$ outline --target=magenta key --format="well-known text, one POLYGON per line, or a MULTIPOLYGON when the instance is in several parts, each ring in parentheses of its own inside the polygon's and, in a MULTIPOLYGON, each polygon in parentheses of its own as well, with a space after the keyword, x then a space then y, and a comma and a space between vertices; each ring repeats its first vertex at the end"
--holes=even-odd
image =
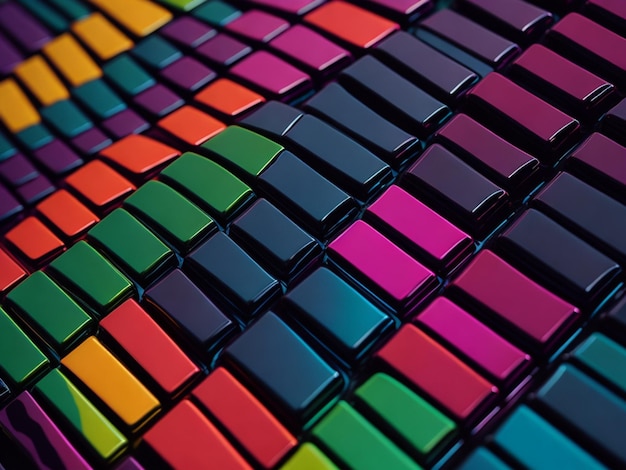
POLYGON ((230 66, 253 51, 251 47, 235 39, 224 33, 220 33, 198 47, 195 51, 204 57, 220 65, 230 66))
POLYGON ((300 16, 305 14, 314 8, 322 4, 326 0, 249 0, 253 3, 270 8, 276 9, 286 13, 300 16))
POLYGON ((134 134, 142 132, 150 127, 149 123, 134 111, 128 108, 103 121, 102 126, 117 139, 124 137, 130 134, 134 134))
POLYGON ((216 77, 216 73, 195 59, 185 56, 161 70, 159 74, 170 82, 186 91, 196 91, 205 85, 216 77))
POLYGON ((250 40, 265 43, 270 41, 284 31, 289 27, 289 23, 281 18, 258 10, 249 10, 227 24, 225 27, 228 31, 244 37, 250 40))
POLYGON ((456 266, 474 251, 473 239, 444 218, 399 187, 394 185, 388 188, 382 196, 368 208, 365 216, 384 233, 394 240, 408 252, 423 256, 427 265, 432 265, 435 269, 448 271, 456 266))
POLYGON ((359 281, 374 289, 381 297, 395 309, 408 309, 413 305, 422 300, 436 288, 438 284, 436 276, 430 271, 366 223, 362 221, 357 221, 332 242, 328 246, 330 257, 359 281))
POLYGON ((195 48, 217 34, 217 31, 204 23, 190 16, 183 16, 169 23, 158 31, 159 33, 169 39, 181 45, 186 46, 191 48, 195 48))

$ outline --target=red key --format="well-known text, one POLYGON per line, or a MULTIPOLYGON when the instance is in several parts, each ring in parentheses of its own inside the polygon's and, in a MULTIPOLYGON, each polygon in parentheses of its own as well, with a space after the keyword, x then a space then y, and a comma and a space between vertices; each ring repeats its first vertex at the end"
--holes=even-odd
POLYGON ((0 294, 4 294, 8 290, 15 284, 26 276, 26 271, 20 267, 18 263, 11 258, 4 250, 0 248, 0 294))

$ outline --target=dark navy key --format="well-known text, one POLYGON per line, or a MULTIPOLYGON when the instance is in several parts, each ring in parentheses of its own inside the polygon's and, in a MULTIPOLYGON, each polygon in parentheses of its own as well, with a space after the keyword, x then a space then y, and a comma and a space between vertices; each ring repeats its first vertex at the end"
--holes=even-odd
POLYGON ((604 117, 602 123, 602 132, 622 144, 626 146, 626 99, 624 99, 610 110, 607 113, 604 117))
POLYGON ((289 152, 283 151, 269 168, 262 173, 258 179, 260 186, 277 206, 289 216, 302 224, 305 229, 318 238, 325 239, 345 222, 353 217, 357 210, 357 204, 351 197, 289 152))
POLYGON ((219 232, 190 254, 184 263, 184 267, 197 278, 202 285, 212 290, 214 294, 222 296, 239 310, 243 317, 247 319, 279 294, 281 289, 278 281, 271 276, 244 251, 224 233, 219 232))
POLYGON ((310 275, 286 296, 284 307, 285 317, 294 318, 301 323, 343 359, 351 362, 361 357, 368 349, 393 323, 392 319, 360 295, 357 291, 327 268, 320 268, 310 275))
POLYGON ((336 83, 331 83, 318 93, 305 104, 306 110, 328 121, 372 151, 390 165, 397 166, 413 155, 417 150, 418 139, 394 125, 366 106, 336 83))
POLYGON ((510 259, 524 271, 529 272, 531 278, 536 278, 546 286, 579 306, 588 307, 604 297, 614 287, 615 279, 621 272, 619 265, 548 217, 534 209, 530 209, 497 239, 497 246, 506 258, 510 259))
POLYGON ((626 264, 626 206, 576 178, 566 173, 562 173, 545 187, 533 201, 533 205, 585 240, 624 265, 626 264))
MULTIPOLYGON (((622 290, 622 298, 610 311, 607 318, 610 320, 610 324, 617 326, 620 331, 622 338, 626 338, 626 292, 622 290)), ((624 344, 624 341, 621 342, 624 344)))
POLYGON ((400 30, 377 45, 373 50, 374 54, 397 71, 437 98, 448 104, 452 104, 480 79, 477 74, 411 35, 400 30))
POLYGON ((420 137, 425 137, 443 122, 450 114, 449 108, 371 56, 365 56, 344 70, 339 77, 340 83, 367 105, 387 119, 411 133, 420 137))
POLYGON ((198 349, 211 351, 221 344, 225 338, 236 330, 235 324, 219 310, 217 306, 193 283, 177 268, 145 292, 145 299, 148 304, 156 309, 178 331, 180 336, 186 340, 191 340, 198 349))
POLYGON ((350 194, 361 200, 366 201, 375 193, 383 187, 390 183, 393 177, 390 167, 366 149, 345 135, 312 115, 305 115, 294 124, 285 134, 286 139, 299 148, 298 155, 323 175, 350 194))
POLYGON ((322 252, 321 247, 315 239, 308 234, 266 200, 260 199, 231 225, 230 234, 239 244, 255 255, 258 260, 285 281, 291 281, 301 270, 320 256, 322 252))
POLYGON ((298 429, 312 417, 338 393, 344 382, 339 373, 333 369, 306 343, 292 330, 272 312, 268 312, 225 349, 222 357, 229 366, 236 371, 242 382, 248 385, 251 390, 259 394, 285 423, 298 429))
POLYGON ((504 220, 504 213, 505 205, 508 199, 508 194, 502 189, 483 176, 439 144, 434 144, 428 148, 416 163, 412 165, 402 178, 401 183, 405 188, 436 208, 442 214, 455 220, 473 234, 481 235, 504 220))
POLYGON ((303 112, 281 102, 275 101, 269 101, 238 123, 266 135, 275 136, 283 136, 295 123, 299 119, 303 116, 303 112))

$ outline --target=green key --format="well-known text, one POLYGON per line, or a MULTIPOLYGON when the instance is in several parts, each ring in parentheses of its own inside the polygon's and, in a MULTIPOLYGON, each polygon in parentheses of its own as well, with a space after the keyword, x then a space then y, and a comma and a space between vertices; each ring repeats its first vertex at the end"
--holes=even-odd
POLYGON ((581 362, 590 368, 594 370, 604 378, 626 392, 626 349, 614 341, 599 333, 594 333, 576 349, 574 356, 581 362))
POLYGON ((207 0, 159 0, 163 3, 174 8, 184 11, 188 11, 198 6, 207 0))
POLYGON ((91 13, 90 9, 83 4, 80 0, 47 0, 60 10, 73 21, 78 20, 87 16, 91 13))
POLYGON ((507 420, 500 428, 494 436, 494 442, 523 466, 527 468, 551 470, 555 468, 572 469, 603 469, 603 466, 576 444, 545 420, 525 406, 520 406, 507 420))
POLYGON ((55 128, 61 133, 67 137, 73 137, 93 127, 93 124, 81 110, 70 100, 62 100, 39 110, 41 114, 48 124, 55 128))
POLYGON ((154 79, 139 65, 128 54, 122 54, 106 63, 102 68, 105 75, 109 79, 124 92, 130 95, 135 95, 147 89, 156 83, 154 79))
POLYGON ((16 137, 30 150, 35 150, 52 141, 54 138, 45 125, 39 123, 25 129, 16 134, 16 137))
POLYGON ((54 369, 39 381, 35 387, 35 391, 44 398, 47 403, 57 411, 69 424, 103 460, 108 461, 120 454, 127 447, 128 442, 125 436, 113 426, 110 422, 58 369, 54 369))
POLYGON ((211 151, 242 170, 252 177, 258 176, 277 156, 284 148, 280 145, 256 133, 237 126, 230 126, 220 133, 203 144, 202 147, 211 151))
POLYGON ((97 79, 86 83, 74 89, 73 94, 80 102, 98 116, 103 119, 107 118, 125 109, 126 105, 114 91, 101 79, 97 79))
POLYGON ((220 0, 212 0, 194 10, 192 14, 198 18, 214 26, 223 26, 232 21, 241 15, 241 11, 227 3, 220 0))
POLYGON ((455 423, 405 386, 394 379, 382 373, 377 373, 356 390, 356 396, 361 400, 388 426, 392 428, 416 450, 423 456, 430 452, 456 429, 455 423))
POLYGON ((8 315, 5 311, 0 308, 0 367, 15 383, 20 384, 32 377, 49 364, 49 360, 42 352, 27 336, 8 315))
POLYGON ((163 68, 182 57, 182 53, 164 39, 156 35, 151 35, 137 44, 131 52, 135 57, 152 67, 159 69, 163 68))
POLYGON ((213 219, 173 189, 158 181, 150 181, 125 200, 124 204, 131 211, 137 212, 138 216, 182 253, 186 254, 195 246, 198 241, 218 228, 213 219))
POLYGON ((160 270, 174 264, 176 259, 172 251, 143 225, 123 209, 116 209, 92 228, 88 233, 89 237, 103 246, 115 259, 122 268, 134 279, 144 281, 159 274, 160 270))
POLYGON ((16 150, 12 143, 0 132, 0 162, 15 154, 16 150))
POLYGON ((421 468, 405 454, 390 440, 348 404, 341 400, 316 427, 312 431, 312 436, 318 440, 347 467, 362 469, 417 469, 421 468))
POLYGON ((98 313, 107 313, 133 294, 133 287, 130 281, 116 268, 102 256, 92 247, 84 241, 79 241, 67 251, 55 259, 49 266, 53 274, 57 275, 61 280, 65 280, 75 288, 85 301, 94 307, 98 313))
POLYGON ((20 3, 27 7, 27 8, 52 30, 57 33, 65 32, 68 28, 69 24, 66 19, 43 1, 39 0, 20 0, 20 3))
POLYGON ((339 470, 314 444, 308 443, 303 443, 298 449, 280 469, 281 470, 297 470, 304 469, 327 470, 339 470))
POLYGON ((511 468, 487 449, 483 447, 480 447, 472 452, 459 466, 457 470, 507 470, 511 468))
POLYGON ((27 323, 34 322, 45 334, 57 350, 65 348, 83 334, 88 326, 92 323, 91 317, 78 305, 53 281, 40 270, 31 275, 11 291, 7 297, 8 301, 12 304, 27 323))
POLYGON ((244 183, 229 172, 216 163, 206 158, 191 152, 186 152, 174 162, 167 167, 161 174, 166 181, 178 186, 182 192, 187 194, 203 207, 211 212, 223 221, 228 219, 253 196, 252 190, 244 183))

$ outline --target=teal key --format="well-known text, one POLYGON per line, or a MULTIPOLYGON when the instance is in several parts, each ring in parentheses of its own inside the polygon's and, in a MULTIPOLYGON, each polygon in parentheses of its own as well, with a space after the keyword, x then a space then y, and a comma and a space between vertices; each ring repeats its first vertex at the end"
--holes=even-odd
POLYGON ((92 318, 51 279, 40 270, 32 274, 10 292, 7 297, 9 303, 27 323, 37 327, 57 351, 62 351, 86 333, 88 328, 92 323, 92 318))
POLYGON ((241 15, 241 11, 227 3, 220 0, 211 0, 195 9, 192 13, 194 16, 214 26, 223 26, 232 21, 241 15))
POLYGON ((160 181, 149 181, 125 200, 124 205, 128 210, 137 214, 139 218, 183 254, 188 253, 199 241, 215 231, 217 227, 212 218, 175 190, 160 181))
POLYGON ((5 311, 0 308, 0 370, 16 384, 22 384, 47 367, 49 363, 48 359, 44 354, 9 316, 5 311))
POLYGON ((122 54, 103 65, 102 69, 106 77, 124 92, 130 95, 135 95, 147 89, 156 83, 153 77, 146 72, 139 64, 127 54, 122 54))
POLYGON ((140 282, 147 282, 157 276, 169 267, 173 267, 176 263, 176 259, 172 251, 148 229, 136 219, 123 209, 116 209, 97 224, 88 232, 88 236, 106 249, 106 250, 130 277, 140 282))
POLYGON ((21 4, 25 6, 41 21, 52 30, 57 33, 65 32, 69 27, 69 22, 64 17, 42 0, 19 0, 21 4))
POLYGON ((599 333, 594 333, 575 350, 574 357, 583 364, 592 369, 605 379, 626 392, 626 349, 614 341, 599 333))
POLYGON ((101 315, 106 314, 129 297, 134 293, 133 285, 124 275, 85 241, 80 241, 56 259, 49 265, 51 276, 71 292, 76 294, 95 309, 101 315))
POLYGON ((80 0, 46 0, 66 15, 70 19, 73 21, 78 20, 87 16, 91 13, 90 9, 80 0))
POLYGON ((168 42, 164 39, 156 35, 152 35, 139 42, 131 51, 132 55, 147 65, 154 68, 159 69, 163 68, 182 57, 182 53, 168 42))
POLYGON ((480 447, 472 452, 458 467, 458 470, 508 470, 512 467, 509 466, 484 447, 480 447))
POLYGON ((66 137, 73 137, 90 129, 94 125, 85 114, 70 100, 61 100, 49 106, 40 109, 40 113, 49 125, 54 128, 66 137))
POLYGON ((17 133, 16 136, 21 143, 30 150, 35 150, 51 142, 55 138, 53 136, 44 124, 39 123, 29 127, 17 133))
POLYGON ((499 429, 494 436, 494 443, 507 453, 521 465, 527 468, 551 470, 557 468, 572 470, 585 470, 604 469, 602 465, 581 448, 544 419, 525 406, 521 406, 513 413, 499 429))
POLYGON ((0 132, 0 162, 8 158, 16 153, 16 150, 12 143, 6 138, 4 134, 0 132))
POLYGON ((97 79, 86 83, 78 87, 73 89, 73 94, 85 107, 89 109, 95 114, 102 119, 107 118, 125 109, 126 105, 116 93, 101 79, 97 79))

